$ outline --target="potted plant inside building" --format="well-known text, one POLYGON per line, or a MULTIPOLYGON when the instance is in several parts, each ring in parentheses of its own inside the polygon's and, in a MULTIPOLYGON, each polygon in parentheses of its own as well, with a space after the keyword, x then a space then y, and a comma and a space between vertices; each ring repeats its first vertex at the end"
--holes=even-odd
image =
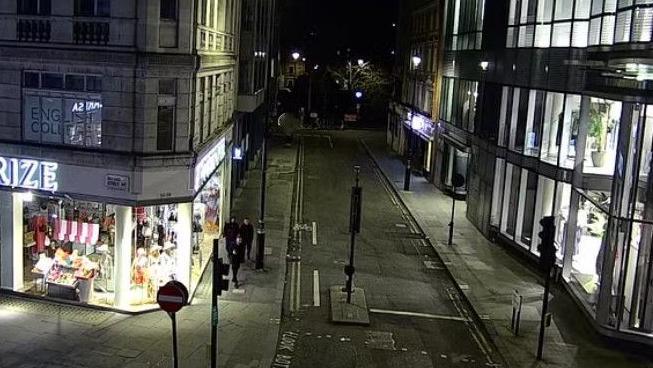
POLYGON ((590 107, 589 120, 589 127, 588 134, 593 140, 591 155, 592 163, 594 167, 602 167, 605 162, 606 153, 605 148, 606 148, 608 127, 607 124, 608 122, 605 115, 601 110, 602 105, 590 107))

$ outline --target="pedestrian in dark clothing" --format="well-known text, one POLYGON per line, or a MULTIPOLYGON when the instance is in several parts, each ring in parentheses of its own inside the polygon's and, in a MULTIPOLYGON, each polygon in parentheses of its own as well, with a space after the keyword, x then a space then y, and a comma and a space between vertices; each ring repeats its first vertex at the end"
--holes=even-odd
POLYGON ((235 241, 232 245, 227 247, 229 253, 229 257, 232 269, 232 282, 234 282, 236 290, 239 288, 238 273, 239 268, 244 259, 245 247, 241 237, 237 236, 235 241))
POLYGON ((251 252, 252 244, 254 237, 254 228, 247 217, 245 217, 240 227, 239 234, 242 238, 246 249, 247 259, 251 261, 251 252))
POLYGON ((239 226, 237 222, 235 217, 231 217, 229 222, 225 223, 223 230, 223 236, 225 237, 227 250, 228 249, 234 246, 238 235, 239 230, 239 226))

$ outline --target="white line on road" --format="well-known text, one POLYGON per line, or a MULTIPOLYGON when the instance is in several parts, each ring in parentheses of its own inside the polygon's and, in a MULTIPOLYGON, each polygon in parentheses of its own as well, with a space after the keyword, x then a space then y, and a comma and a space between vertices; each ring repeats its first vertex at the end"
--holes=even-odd
POLYGON ((320 302, 320 288, 319 275, 319 271, 314 269, 313 274, 313 306, 319 307, 321 303, 320 302))
POLYGON ((290 266, 291 267, 290 272, 290 304, 290 310, 291 312, 295 311, 295 295, 294 291, 295 279, 296 273, 295 272, 296 262, 292 262, 290 266))
POLYGON ((317 224, 314 220, 312 223, 312 243, 315 247, 317 244, 317 224))
POLYGON ((297 271, 296 282, 296 295, 295 300, 296 306, 295 310, 298 311, 300 310, 301 300, 301 261, 295 263, 297 263, 296 273, 297 271))
POLYGON ((433 319, 437 319, 457 321, 461 321, 465 322, 469 320, 468 319, 458 316, 442 315, 422 313, 415 312, 399 311, 379 309, 374 309, 372 308, 369 310, 371 313, 388 314, 405 316, 426 318, 433 319))

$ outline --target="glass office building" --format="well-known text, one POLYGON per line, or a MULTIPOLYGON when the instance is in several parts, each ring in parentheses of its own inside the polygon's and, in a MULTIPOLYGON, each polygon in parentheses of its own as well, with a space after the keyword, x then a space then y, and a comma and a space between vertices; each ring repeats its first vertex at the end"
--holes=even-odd
MULTIPOLYGON (((601 333, 623 339, 653 343, 653 271, 651 267, 651 245, 653 238, 653 184, 650 179, 653 138, 653 65, 649 64, 653 21, 653 2, 648 0, 447 0, 445 4, 443 77, 441 81, 440 126, 436 140, 454 139, 466 147, 469 154, 467 169, 468 218, 484 233, 536 259, 540 218, 555 215, 558 265, 565 285, 601 333)), ((441 167, 444 163, 436 158, 435 167, 441 167)))

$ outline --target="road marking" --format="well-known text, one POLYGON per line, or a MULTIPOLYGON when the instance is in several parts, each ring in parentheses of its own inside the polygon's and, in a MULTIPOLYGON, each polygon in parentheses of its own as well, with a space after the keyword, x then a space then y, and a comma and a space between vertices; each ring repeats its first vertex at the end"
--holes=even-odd
POLYGON ((296 286, 296 295, 295 299, 296 305, 296 309, 294 310, 298 311, 300 310, 301 298, 301 261, 299 261, 298 263, 297 261, 297 266, 296 271, 297 269, 296 286))
POLYGON ((470 321, 466 318, 458 316, 443 315, 423 313, 402 311, 387 310, 370 308, 370 313, 388 314, 404 316, 417 317, 433 319, 449 320, 456 321, 460 321, 466 322, 470 321))
POLYGON ((319 307, 320 305, 320 288, 319 275, 319 271, 314 269, 313 274, 313 306, 319 307))
POLYGON ((317 244, 317 224, 314 220, 312 223, 312 243, 315 247, 317 244))
POLYGON ((294 263, 291 263, 290 276, 290 310, 292 313, 295 309, 295 295, 294 291, 295 279, 295 274, 296 276, 295 270, 296 262, 292 262, 294 263))

